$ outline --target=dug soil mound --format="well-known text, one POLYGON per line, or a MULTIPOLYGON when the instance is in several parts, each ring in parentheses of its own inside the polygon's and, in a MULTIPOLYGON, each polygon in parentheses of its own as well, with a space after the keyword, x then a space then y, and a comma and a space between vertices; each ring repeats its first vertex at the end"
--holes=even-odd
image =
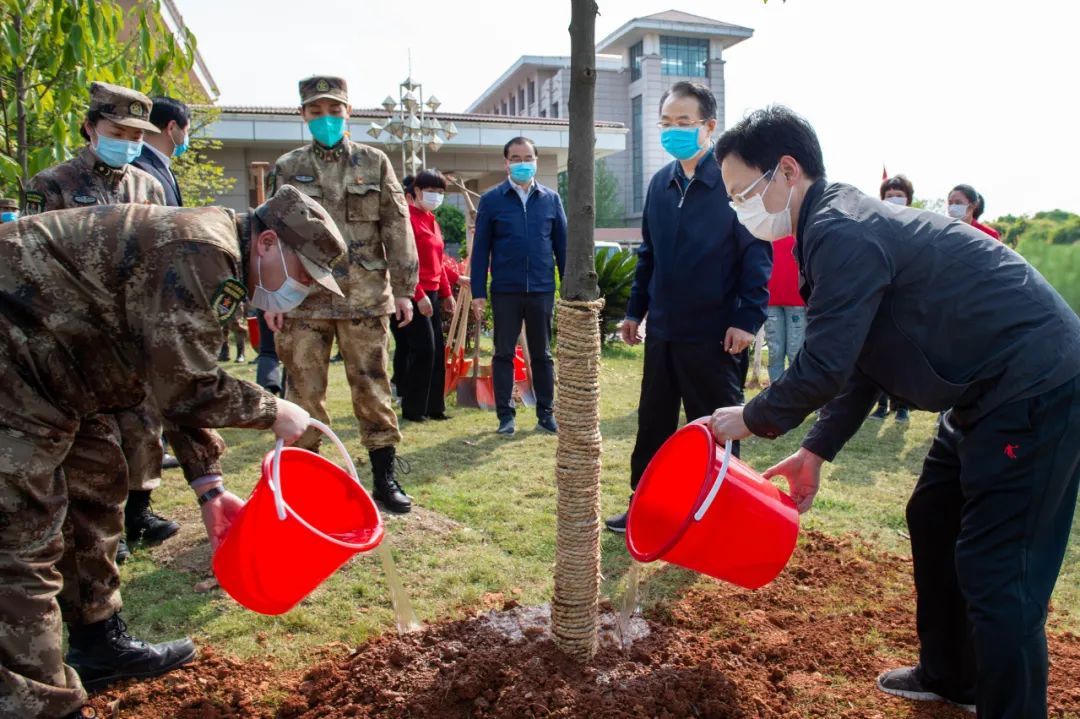
MULTIPOLYGON (((652 611, 646 631, 626 649, 606 641, 592 664, 583 668, 563 658, 540 623, 522 623, 527 611, 510 604, 501 612, 472 619, 442 623, 407 636, 383 635, 349 652, 333 653, 300 675, 275 680, 265 662, 236 663, 211 653, 191 668, 154 681, 117 687, 94 699, 97 706, 121 717, 336 719, 344 717, 437 718, 584 717, 853 718, 919 717, 923 719, 971 716, 939 704, 919 705, 879 694, 872 681, 882 670, 913 662, 916 653, 910 563, 896 556, 875 554, 863 544, 806 533, 788 569, 771 586, 751 593, 724 585, 698 583, 678 600, 652 611)), ((1069 633, 1051 636, 1051 716, 1080 718, 1080 638, 1069 633)))

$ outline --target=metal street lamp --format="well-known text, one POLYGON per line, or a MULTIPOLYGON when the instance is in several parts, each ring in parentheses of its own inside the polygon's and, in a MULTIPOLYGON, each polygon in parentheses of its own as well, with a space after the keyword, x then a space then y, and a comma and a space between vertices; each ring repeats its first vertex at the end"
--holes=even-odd
POLYGON ((411 75, 399 84, 397 100, 388 95, 381 104, 391 118, 383 124, 372 122, 366 133, 377 141, 381 138, 386 147, 396 149, 400 146, 402 175, 414 175, 421 169, 426 168, 426 153, 428 149, 436 152, 459 132, 453 121, 441 122, 433 115, 442 104, 435 96, 428 97, 425 102, 422 84, 413 80, 411 75))

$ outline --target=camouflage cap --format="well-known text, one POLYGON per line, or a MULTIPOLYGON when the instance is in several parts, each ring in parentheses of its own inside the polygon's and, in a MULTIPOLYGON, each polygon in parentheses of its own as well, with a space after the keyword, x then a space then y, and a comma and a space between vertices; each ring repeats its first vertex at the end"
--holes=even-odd
POLYGON ((287 183, 279 188, 274 196, 255 209, 255 214, 266 227, 276 232, 281 241, 294 250, 308 273, 314 281, 335 294, 344 296, 331 274, 331 265, 347 251, 347 246, 334 220, 322 206, 287 183))
POLYGON ((299 92, 301 100, 301 105, 305 105, 316 100, 324 98, 336 100, 348 105, 347 84, 344 78, 331 76, 312 76, 299 81, 299 92))
POLYGON ((117 124, 156 133, 161 131, 149 121, 152 101, 144 94, 129 88, 102 82, 91 83, 89 110, 100 112, 106 118, 117 124))
POLYGON ((10 212, 19 210, 19 204, 18 200, 10 198, 0 198, 0 211, 10 212))

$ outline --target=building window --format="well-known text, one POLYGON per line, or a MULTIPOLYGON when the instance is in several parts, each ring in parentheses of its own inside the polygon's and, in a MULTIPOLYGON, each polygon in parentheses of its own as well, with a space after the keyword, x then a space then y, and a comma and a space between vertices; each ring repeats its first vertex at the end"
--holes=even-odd
POLYGON ((547 114, 546 110, 542 109, 539 112, 539 117, 543 118, 547 118, 547 114))
POLYGON ((529 106, 536 102, 536 85, 534 80, 529 80, 528 85, 528 100, 529 106))
POLYGON ((517 106, 516 97, 511 97, 509 107, 509 115, 517 115, 517 106))
POLYGON ((643 40, 631 46, 629 51, 630 73, 630 78, 631 82, 635 81, 641 78, 641 62, 643 54, 643 40))
POLYGON ((632 168, 633 200, 633 212, 639 212, 643 210, 644 192, 643 131, 643 120, 642 97, 639 95, 632 98, 631 116, 632 168))
POLYGON ((551 118, 559 118, 559 102, 555 102, 551 104, 551 118))
POLYGON ((689 38, 669 36, 660 36, 660 42, 662 75, 669 76, 698 77, 708 77, 708 66, 709 44, 708 39, 689 38))
POLYGON ((502 110, 501 114, 505 115, 508 114, 508 106, 506 101, 503 101, 502 106, 502 110))
POLYGON ((527 114, 527 108, 525 98, 525 92, 524 88, 520 88, 518 94, 518 106, 522 114, 527 114))

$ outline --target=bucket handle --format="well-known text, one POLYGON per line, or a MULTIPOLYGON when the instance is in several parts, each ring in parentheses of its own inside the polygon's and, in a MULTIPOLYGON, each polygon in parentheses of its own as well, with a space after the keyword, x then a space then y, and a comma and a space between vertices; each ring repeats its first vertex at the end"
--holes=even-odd
MULTIPOLYGON (((272 475, 269 483, 274 499, 278 519, 283 522, 286 518, 286 507, 280 485, 280 461, 284 443, 283 439, 278 439, 275 446, 275 452, 272 463, 272 475)), ((308 425, 317 429, 329 438, 338 449, 344 459, 344 463, 354 481, 363 489, 353 459, 344 445, 334 432, 327 425, 316 419, 311 418, 308 425)), ((301 518, 297 516, 298 520, 307 525, 301 518)))
POLYGON ((693 516, 694 520, 700 522, 712 504, 726 476, 732 455, 733 445, 732 440, 728 439, 725 443, 725 452, 721 467, 717 476, 707 496, 693 516))

